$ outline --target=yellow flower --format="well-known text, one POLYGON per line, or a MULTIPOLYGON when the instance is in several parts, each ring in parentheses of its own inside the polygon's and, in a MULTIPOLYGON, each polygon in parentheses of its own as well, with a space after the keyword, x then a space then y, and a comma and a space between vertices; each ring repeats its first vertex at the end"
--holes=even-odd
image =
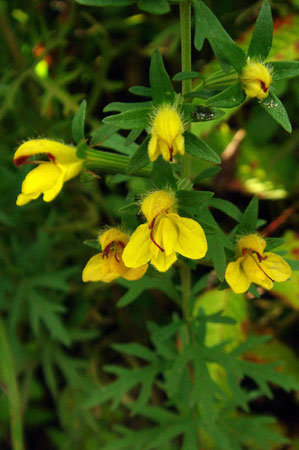
POLYGON ((129 239, 126 234, 115 228, 111 228, 99 236, 99 241, 102 248, 102 252, 92 257, 88 262, 83 271, 82 278, 84 282, 93 281, 100 281, 108 283, 120 277, 122 277, 128 280, 136 280, 142 277, 146 272, 148 265, 146 264, 136 269, 129 268, 124 265, 122 258, 123 251, 129 239))
POLYGON ((159 157, 160 153, 166 161, 173 162, 173 156, 178 153, 183 155, 185 150, 183 132, 184 134, 184 127, 183 122, 177 110, 174 106, 166 105, 162 105, 157 111, 153 119, 151 131, 151 137, 148 148, 149 157, 151 161, 155 161, 159 157))
POLYGON ((190 259, 199 259, 204 257, 207 251, 207 244, 205 235, 201 226, 195 221, 191 219, 180 217, 177 213, 174 195, 172 192, 164 191, 157 191, 148 195, 142 203, 141 209, 148 222, 140 225, 132 235, 123 253, 123 260, 126 266, 136 268, 150 261, 159 271, 164 272, 177 260, 176 252, 190 259))
POLYGON ((264 252, 266 245, 266 241, 261 237, 255 234, 251 234, 240 239, 237 245, 237 260, 228 264, 225 274, 225 279, 235 293, 243 293, 247 291, 251 283, 256 283, 269 291, 273 286, 273 281, 283 282, 287 280, 291 275, 291 268, 283 258, 276 254, 268 252, 264 252))
POLYGON ((19 147, 14 156, 14 164, 18 167, 24 164, 38 164, 38 166, 28 173, 22 184, 22 192, 18 197, 16 202, 18 206, 22 206, 43 194, 43 200, 50 203, 59 193, 63 187, 63 183, 76 176, 80 173, 84 161, 76 156, 76 149, 57 142, 44 139, 38 139, 26 142, 19 147), (27 161, 31 156, 45 154, 49 161, 27 161))
POLYGON ((269 92, 269 89, 272 79, 271 75, 267 67, 261 63, 249 62, 244 68, 241 77, 241 81, 243 85, 246 95, 251 98, 257 98, 261 100, 267 97, 269 92))

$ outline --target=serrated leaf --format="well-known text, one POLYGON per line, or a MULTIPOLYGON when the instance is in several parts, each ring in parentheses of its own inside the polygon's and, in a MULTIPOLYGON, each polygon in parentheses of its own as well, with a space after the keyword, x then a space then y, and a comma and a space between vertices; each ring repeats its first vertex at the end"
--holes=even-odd
POLYGON ((218 164, 221 163, 221 159, 214 150, 213 150, 202 140, 193 134, 188 131, 184 133, 185 141, 185 151, 190 154, 200 159, 218 164))
POLYGON ((132 174, 137 171, 148 165, 150 162, 148 155, 148 144, 150 139, 149 135, 142 143, 131 157, 128 164, 127 168, 127 172, 128 174, 132 174))
POLYGON ((156 49, 153 53, 151 58, 150 69, 150 83, 153 101, 155 105, 159 105, 165 103, 173 104, 175 97, 174 91, 168 74, 165 68, 162 57, 159 51, 156 49))
POLYGON ((142 128, 143 129, 147 127, 149 123, 150 108, 142 108, 135 110, 131 110, 114 115, 103 118, 103 123, 107 124, 123 129, 134 129, 138 128, 138 129, 142 128))
POLYGON ((152 93, 150 88, 149 87, 139 86, 133 86, 129 88, 129 92, 136 95, 144 97, 152 97, 152 93))
POLYGON ((118 132, 119 128, 111 126, 112 125, 102 125, 102 126, 92 133, 91 144, 94 145, 100 145, 109 138, 113 135, 118 132))
POLYGON ((185 72, 180 72, 175 75, 172 79, 174 81, 180 81, 185 80, 198 78, 202 78, 203 77, 199 72, 193 71, 183 71, 185 72))
POLYGON ((160 157, 153 163, 153 182, 155 187, 161 189, 163 189, 167 187, 171 188, 172 190, 176 190, 177 185, 175 176, 174 175, 172 169, 171 164, 163 159, 162 156, 158 156, 160 157))
POLYGON ((238 81, 237 83, 227 88, 223 91, 216 95, 212 97, 208 98, 207 103, 208 105, 225 108, 231 108, 236 107, 243 103, 246 98, 246 95, 240 82, 238 81))
POLYGON ((292 127, 288 117, 287 111, 285 109, 282 103, 277 96, 270 91, 266 99, 262 100, 259 102, 265 111, 269 113, 277 123, 279 123, 287 132, 291 133, 292 131, 292 127))
POLYGON ((155 0, 154 2, 151 0, 139 0, 137 4, 139 8, 149 13, 154 14, 164 14, 170 11, 170 7, 167 0, 155 0))
POLYGON ((121 102, 113 102, 109 104, 104 107, 103 112, 124 112, 133 110, 137 110, 146 108, 150 108, 152 106, 152 102, 147 101, 149 102, 133 102, 129 103, 121 102))
POLYGON ((262 4, 255 26, 248 50, 248 57, 259 60, 264 61, 268 56, 272 46, 273 24, 270 4, 265 0, 262 4))
POLYGON ((299 75, 299 61, 282 61, 278 62, 276 61, 272 61, 274 62, 269 62, 269 66, 273 71, 273 80, 276 81, 284 79, 287 79, 295 77, 299 75))
POLYGON ((78 142, 84 139, 84 125, 86 110, 86 100, 83 100, 78 109, 73 119, 72 124, 72 136, 75 143, 80 143, 78 142))
POLYGON ((220 118, 224 115, 224 113, 221 109, 215 108, 209 106, 197 105, 184 104, 181 108, 181 110, 183 113, 185 120, 193 122, 204 122, 214 120, 216 120, 220 118))

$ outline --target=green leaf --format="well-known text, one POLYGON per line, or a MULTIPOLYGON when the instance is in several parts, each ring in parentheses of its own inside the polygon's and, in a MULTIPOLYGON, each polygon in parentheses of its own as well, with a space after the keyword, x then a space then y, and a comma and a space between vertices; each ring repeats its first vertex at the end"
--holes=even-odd
POLYGON ((266 247, 265 251, 270 251, 277 247, 278 247, 285 243, 285 239, 283 238, 270 238, 272 237, 264 239, 266 240, 266 247))
POLYGON ((175 97, 174 91, 172 86, 171 81, 165 68, 162 57, 159 51, 156 49, 153 53, 151 60, 150 67, 150 84, 152 93, 153 101, 155 105, 159 105, 164 103, 168 103, 173 104, 175 97))
POLYGON ((197 1, 193 0, 193 4, 195 21, 195 26, 194 45, 195 47, 199 52, 202 48, 203 44, 205 40, 208 35, 207 25, 206 22, 201 19, 201 16, 200 11, 198 7, 197 1))
POLYGON ((218 198, 212 198, 209 202, 209 206, 218 209, 234 219, 239 222, 240 221, 242 217, 242 213, 237 206, 236 206, 232 203, 226 200, 218 198))
POLYGON ((242 217, 238 226, 237 226, 235 231, 235 235, 243 235, 250 234, 255 232, 257 227, 258 213, 258 208, 259 204, 258 199, 255 195, 251 200, 244 213, 242 217))
POLYGON ((140 210, 140 206, 136 203, 130 203, 120 208, 119 211, 121 214, 130 215, 136 215, 138 214, 140 210))
POLYGON ((104 107, 103 112, 123 112, 140 109, 149 108, 152 106, 152 102, 148 101, 146 102, 133 102, 129 103, 123 102, 113 102, 109 104, 104 107))
POLYGON ((127 6, 133 4, 137 0, 75 0, 77 3, 88 6, 93 6, 98 7, 109 6, 114 7, 123 6, 127 6))
POLYGON ((127 174, 131 174, 144 167, 148 165, 150 162, 148 155, 148 144, 150 139, 149 135, 142 143, 131 157, 128 164, 127 169, 127 174))
POLYGON ((142 359, 147 361, 153 363, 157 362, 157 358, 154 352, 150 350, 146 347, 137 343, 123 343, 119 344, 113 344, 112 347, 115 350, 121 353, 124 353, 135 356, 142 359))
POLYGON ((180 72, 175 75, 172 79, 174 81, 179 81, 198 78, 203 78, 203 77, 199 72, 193 71, 183 71, 185 72, 180 72))
POLYGON ((248 50, 248 57, 259 60, 264 61, 268 56, 272 46, 273 24, 272 20, 271 9, 270 4, 265 0, 262 5, 256 22, 250 44, 248 50))
POLYGON ((155 0, 154 2, 151 0, 139 0, 137 4, 139 8, 149 13, 154 14, 164 14, 170 11, 170 7, 167 0, 155 0))
POLYGON ((223 242, 220 235, 216 234, 211 237, 208 236, 208 244, 209 254, 212 259, 215 270, 218 277, 218 278, 221 282, 224 281, 224 274, 226 267, 226 258, 224 249, 223 242))
POLYGON ((269 92, 269 94, 266 99, 262 100, 259 102, 265 111, 269 113, 277 123, 279 123, 287 132, 291 133, 292 129, 291 123, 290 123, 287 112, 284 107, 282 103, 276 95, 271 92, 269 92))
POLYGON ((193 122, 204 122, 214 120, 216 120, 220 118, 224 115, 224 112, 220 109, 207 106, 199 105, 184 104, 181 108, 182 111, 184 116, 185 120, 193 122))
POLYGON ((216 95, 212 97, 208 98, 207 103, 209 105, 225 108, 231 108, 239 106, 246 99, 246 95, 241 83, 238 81, 237 83, 227 88, 223 91, 216 95))
POLYGON ((110 125, 102 125, 102 126, 93 132, 92 135, 91 144, 94 145, 102 145, 102 143, 113 135, 118 132, 119 129, 110 125))
POLYGON ((141 109, 126 111, 115 115, 109 116, 103 119, 103 123, 107 124, 123 129, 134 129, 138 128, 139 129, 143 128, 143 129, 147 127, 149 123, 150 108, 141 108, 141 109))
POLYGON ((92 239, 90 240, 85 240, 84 239, 83 244, 94 249, 98 250, 100 253, 102 249, 101 246, 101 245, 97 239, 92 239))
POLYGON ((156 188, 163 189, 167 187, 171 188, 172 190, 176 190, 177 186, 176 179, 173 173, 172 169, 171 164, 163 159, 162 156, 158 156, 160 157, 153 163, 153 182, 156 188))
POLYGON ((203 141, 199 138, 193 134, 188 131, 184 133, 185 141, 185 148, 186 152, 200 159, 218 164, 221 163, 220 157, 203 141))
POLYGON ((212 177, 214 176, 222 170, 221 167, 211 167, 209 168, 204 170, 198 175, 196 177, 193 181, 194 184, 196 184, 200 181, 206 178, 212 177))
POLYGON ((86 110, 86 100, 83 100, 78 109, 73 119, 72 124, 72 136, 75 143, 80 143, 78 142, 84 139, 84 125, 86 110))
MULTIPOLYGON (((236 45, 236 44, 224 29, 216 17, 212 12, 202 1, 194 0, 195 3, 198 7, 198 16, 199 22, 202 20, 207 24, 204 25, 207 36, 216 56, 222 64, 224 70, 227 70, 227 64, 231 65, 240 74, 246 63, 246 56, 242 49, 236 45)), ((197 25, 200 26, 200 23, 197 25)))
POLYGON ((125 146, 129 146, 140 136, 143 131, 143 128, 138 129, 138 128, 136 129, 132 129, 126 138, 125 142, 125 146))
POLYGON ((187 206, 196 207, 201 206, 201 205, 209 200, 214 194, 213 192, 203 191, 195 191, 183 190, 179 190, 176 194, 178 201, 179 206, 182 205, 182 207, 189 207, 187 206))
POLYGON ((133 94, 144 97, 152 97, 152 93, 150 88, 149 87, 139 86, 134 86, 129 88, 129 92, 130 92, 133 94))
POLYGON ((295 77, 299 75, 299 61, 283 61, 279 62, 275 61, 273 62, 269 62, 269 67, 272 68, 273 72, 273 80, 276 81, 295 77))

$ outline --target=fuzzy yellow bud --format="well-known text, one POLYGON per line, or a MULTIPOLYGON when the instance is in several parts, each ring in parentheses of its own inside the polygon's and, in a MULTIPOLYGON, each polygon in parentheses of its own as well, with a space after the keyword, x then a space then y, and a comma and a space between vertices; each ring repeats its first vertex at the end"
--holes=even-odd
POLYGON ((261 63, 249 62, 244 68, 241 77, 241 81, 243 85, 246 95, 251 98, 265 99, 268 95, 270 86, 272 79, 271 75, 267 67, 261 63))
POLYGON ((170 191, 159 190, 152 193, 147 196, 143 201, 141 207, 142 212, 150 225, 154 219, 159 215, 166 211, 169 212, 176 212, 176 207, 175 203, 176 203, 174 194, 170 191))
POLYGON ((285 281, 291 276, 291 269, 287 262, 280 256, 276 254, 264 251, 266 247, 266 241, 261 237, 254 234, 242 237, 237 244, 238 259, 228 264, 225 274, 225 279, 235 293, 245 293, 249 288, 251 283, 255 283, 268 290, 272 289, 274 281, 280 282, 285 281))
POLYGON ((151 137, 148 148, 149 157, 151 161, 155 161, 159 157, 160 153, 166 161, 173 162, 173 156, 178 153, 183 155, 185 150, 184 139, 183 132, 184 134, 184 125, 180 114, 174 106, 164 105, 159 108, 154 116, 150 133, 151 133, 151 137))
POLYGON ((98 239, 102 248, 102 252, 92 257, 88 262, 83 271, 82 278, 84 282, 93 282, 100 281, 108 283, 120 277, 122 277, 128 280, 136 280, 142 277, 146 272, 148 265, 144 264, 137 268, 130 268, 125 265, 122 259, 122 255, 129 238, 126 234, 115 228, 111 228, 100 235, 98 239))

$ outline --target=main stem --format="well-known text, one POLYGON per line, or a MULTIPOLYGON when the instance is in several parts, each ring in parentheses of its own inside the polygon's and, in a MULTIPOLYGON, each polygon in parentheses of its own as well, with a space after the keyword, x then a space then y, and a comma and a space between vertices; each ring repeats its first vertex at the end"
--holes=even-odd
MULTIPOLYGON (((189 72, 191 71, 191 0, 185 0, 180 5, 180 15, 181 37, 181 70, 189 72)), ((190 310, 191 280, 191 272, 189 266, 184 264, 180 269, 182 292, 182 305, 184 318, 189 321, 190 315, 190 310)), ((190 170, 191 166, 190 161, 190 157, 186 152, 182 160, 182 177, 189 179, 190 177, 190 170)), ((182 81, 182 96, 190 92, 192 87, 191 83, 191 79, 182 81)))

